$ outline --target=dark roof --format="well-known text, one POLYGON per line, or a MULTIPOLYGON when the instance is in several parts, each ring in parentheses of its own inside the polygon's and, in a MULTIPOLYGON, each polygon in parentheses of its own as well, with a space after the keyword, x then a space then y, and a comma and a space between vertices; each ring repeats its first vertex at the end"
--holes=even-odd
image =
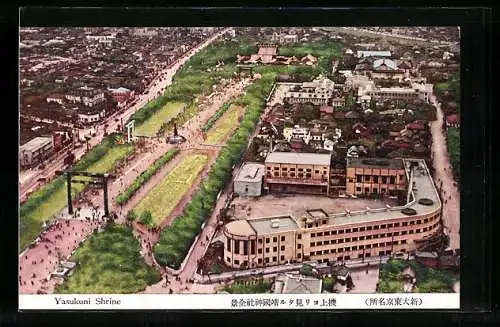
POLYGON ((459 120, 459 116, 455 114, 451 114, 453 115, 448 115, 446 118, 447 121, 451 123, 458 122, 459 120))
POLYGON ((372 168, 395 169, 403 169, 404 167, 403 161, 400 159, 396 159, 374 158, 347 158, 347 168, 372 168))

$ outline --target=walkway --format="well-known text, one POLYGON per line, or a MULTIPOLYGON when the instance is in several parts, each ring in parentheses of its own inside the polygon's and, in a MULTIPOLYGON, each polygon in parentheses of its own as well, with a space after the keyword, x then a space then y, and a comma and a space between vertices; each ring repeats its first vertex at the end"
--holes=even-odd
POLYGON ((431 131, 433 139, 432 147, 433 157, 433 163, 435 171, 435 179, 438 189, 441 185, 441 197, 443 201, 442 219, 445 228, 445 232, 450 236, 450 247, 453 249, 460 249, 460 194, 458 189, 454 182, 452 170, 448 155, 445 132, 443 132, 443 113, 441 109, 441 104, 437 102, 434 94, 431 99, 431 103, 436 106, 437 112, 437 117, 436 121, 431 122, 431 131))

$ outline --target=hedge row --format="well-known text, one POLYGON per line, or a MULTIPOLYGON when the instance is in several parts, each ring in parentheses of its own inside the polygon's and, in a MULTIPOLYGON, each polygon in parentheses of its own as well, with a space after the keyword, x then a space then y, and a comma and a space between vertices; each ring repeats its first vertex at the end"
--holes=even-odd
POLYGON ((181 216, 175 218, 172 224, 162 231, 159 242, 155 245, 154 254, 157 261, 161 264, 176 269, 180 266, 196 236, 200 232, 203 222, 211 215, 216 203, 218 193, 227 185, 231 178, 233 165, 239 163, 246 148, 252 132, 253 132, 265 106, 265 98, 270 91, 276 78, 276 74, 268 73, 246 89, 246 95, 240 100, 246 105, 246 111, 240 126, 219 155, 206 178, 189 203, 181 216))
POLYGON ((231 104, 232 103, 226 103, 222 105, 222 106, 207 122, 204 126, 202 126, 201 130, 205 133, 212 128, 216 121, 230 108, 231 104))
POLYGON ((164 155, 158 159, 145 171, 138 176, 134 181, 124 192, 117 196, 116 201, 120 205, 126 202, 136 193, 139 188, 149 180, 153 176, 168 162, 176 155, 179 153, 179 149, 171 149, 164 155))

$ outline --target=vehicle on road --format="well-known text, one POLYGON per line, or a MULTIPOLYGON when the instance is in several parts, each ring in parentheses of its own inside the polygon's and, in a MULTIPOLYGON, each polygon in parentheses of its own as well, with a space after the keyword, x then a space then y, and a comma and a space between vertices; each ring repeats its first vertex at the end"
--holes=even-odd
POLYGON ((44 183, 48 180, 47 179, 46 177, 41 177, 37 179, 37 182, 44 183))

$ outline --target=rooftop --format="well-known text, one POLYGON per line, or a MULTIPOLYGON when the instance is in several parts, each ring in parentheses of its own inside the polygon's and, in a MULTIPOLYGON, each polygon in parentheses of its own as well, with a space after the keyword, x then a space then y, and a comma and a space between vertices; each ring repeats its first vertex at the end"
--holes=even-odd
POLYGON ((247 162, 242 167, 238 175, 235 180, 235 181, 242 182, 257 182, 261 180, 264 173, 264 166, 263 164, 247 162))
POLYGON ((252 236, 256 235, 256 232, 249 223, 248 220, 234 220, 236 221, 232 221, 225 225, 225 230, 229 233, 233 235, 244 236, 252 236))
POLYGON ((292 164, 315 165, 319 165, 330 166, 331 156, 330 154, 303 153, 282 152, 272 152, 268 154, 265 163, 279 163, 292 164))
POLYGON ((40 148, 48 144, 52 144, 52 138, 48 137, 35 137, 35 138, 20 146, 20 151, 35 151, 40 148))
POLYGON ((257 235, 268 234, 279 232, 285 232, 299 229, 299 227, 295 220, 290 216, 283 216, 279 217, 270 217, 258 218, 250 219, 246 220, 257 234, 257 235))
POLYGON ((286 294, 317 294, 321 293, 322 287, 322 280, 315 278, 306 276, 298 275, 287 274, 283 279, 284 284, 282 290, 281 288, 281 293, 286 294))
POLYGON ((347 168, 372 168, 395 169, 404 169, 403 161, 400 159, 394 159, 364 158, 347 158, 347 168))

